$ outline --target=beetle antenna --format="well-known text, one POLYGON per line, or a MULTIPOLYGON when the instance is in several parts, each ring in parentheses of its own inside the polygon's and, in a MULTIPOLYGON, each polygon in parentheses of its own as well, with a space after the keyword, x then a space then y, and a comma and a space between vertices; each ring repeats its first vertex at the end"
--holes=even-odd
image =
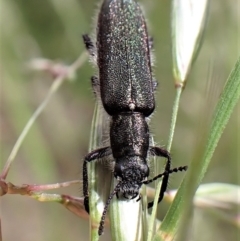
POLYGON ((148 184, 166 175, 168 175, 172 173, 182 171, 186 171, 188 167, 186 166, 182 166, 175 168, 165 171, 162 173, 156 176, 152 179, 141 182, 144 184, 148 184))
POLYGON ((104 225, 107 212, 109 206, 111 201, 116 193, 120 190, 120 186, 122 185, 122 182, 119 182, 116 186, 113 191, 109 196, 104 208, 101 219, 98 231, 99 236, 102 235, 104 229, 104 225))

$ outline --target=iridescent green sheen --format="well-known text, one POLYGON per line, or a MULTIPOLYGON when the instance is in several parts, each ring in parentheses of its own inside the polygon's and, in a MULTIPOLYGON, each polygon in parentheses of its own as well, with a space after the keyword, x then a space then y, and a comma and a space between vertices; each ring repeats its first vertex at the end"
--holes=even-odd
POLYGON ((101 95, 104 107, 109 114, 113 114, 121 110, 130 111, 138 111, 148 116, 154 111, 155 103, 154 99, 150 57, 149 42, 146 24, 143 13, 139 5, 134 0, 105 0, 101 8, 98 20, 97 45, 98 53, 98 61, 101 95))

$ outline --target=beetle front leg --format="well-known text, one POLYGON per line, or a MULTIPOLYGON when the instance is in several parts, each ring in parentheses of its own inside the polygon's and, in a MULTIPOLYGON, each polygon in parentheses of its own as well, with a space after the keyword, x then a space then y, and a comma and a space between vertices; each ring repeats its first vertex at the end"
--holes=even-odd
POLYGON ((84 159, 83 166, 83 187, 84 205, 85 209, 89 214, 89 199, 88 182, 88 176, 87 163, 88 163, 97 159, 104 158, 102 157, 108 156, 112 154, 112 151, 110 147, 105 147, 93 151, 86 155, 84 159))

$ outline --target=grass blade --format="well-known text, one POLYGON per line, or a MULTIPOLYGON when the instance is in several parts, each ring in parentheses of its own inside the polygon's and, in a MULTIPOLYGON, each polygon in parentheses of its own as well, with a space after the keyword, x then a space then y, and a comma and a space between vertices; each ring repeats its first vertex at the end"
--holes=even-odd
POLYGON ((227 123, 232 113, 234 108, 238 101, 240 96, 240 58, 239 58, 228 79, 216 108, 214 117, 213 118, 208 138, 206 143, 205 150, 201 158, 195 158, 190 165, 187 174, 182 183, 177 194, 175 199, 154 239, 155 241, 164 239, 165 240, 172 240, 176 234, 181 223, 184 223, 185 228, 181 228, 183 234, 186 230, 187 226, 187 221, 191 207, 193 197, 199 185, 203 178, 212 157, 215 149, 227 123))

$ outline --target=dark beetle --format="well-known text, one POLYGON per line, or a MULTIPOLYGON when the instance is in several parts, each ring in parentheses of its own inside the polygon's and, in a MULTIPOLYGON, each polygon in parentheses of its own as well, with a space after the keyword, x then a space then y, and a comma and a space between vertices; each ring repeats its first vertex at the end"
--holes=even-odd
MULTIPOLYGON (((146 118, 152 114, 155 108, 154 91, 156 84, 152 76, 150 49, 150 42, 144 17, 139 5, 133 0, 105 0, 102 4, 98 18, 97 35, 96 47, 87 34, 83 36, 84 42, 92 58, 96 60, 99 71, 99 77, 92 77, 92 83, 94 90, 100 90, 100 95, 103 107, 111 118, 110 129, 110 146, 101 148, 93 151, 85 157, 83 165, 83 185, 84 203, 86 211, 89 212, 88 182, 87 169, 87 163, 106 156, 112 155, 115 162, 114 175, 119 181, 109 198, 105 207, 99 229, 99 236, 103 231, 103 226, 106 213, 109 203, 113 196, 121 194, 125 199, 132 199, 138 196, 142 184, 147 184, 164 175, 160 195, 158 201, 161 201, 167 188, 168 178, 169 173, 186 170, 186 167, 181 167, 170 170, 171 162, 170 155, 168 151, 159 147, 149 146, 150 133, 146 118), (157 176, 151 180, 146 180, 149 175, 149 167, 146 159, 148 155, 161 156, 167 158, 167 162, 164 173, 157 176)), ((147 207, 152 207, 152 201, 147 207)))

